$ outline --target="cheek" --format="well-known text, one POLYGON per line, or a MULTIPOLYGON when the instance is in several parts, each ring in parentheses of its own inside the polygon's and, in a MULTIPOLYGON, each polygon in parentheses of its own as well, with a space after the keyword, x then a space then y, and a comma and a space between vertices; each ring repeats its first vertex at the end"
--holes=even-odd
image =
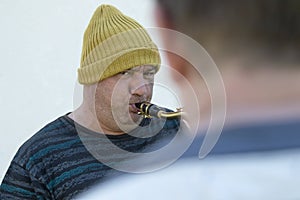
POLYGON ((95 104, 96 110, 103 110, 103 111, 109 107, 110 105, 110 97, 109 99, 110 94, 106 92, 106 93, 101 89, 100 89, 96 91, 95 98, 95 104))
POLYGON ((108 108, 110 113, 113 110, 117 112, 117 113, 122 112, 122 113, 126 111, 127 106, 129 102, 130 96, 128 92, 128 85, 126 82, 122 81, 117 81, 115 82, 111 81, 103 86, 99 91, 99 93, 102 92, 98 95, 100 103, 100 109, 107 110, 108 108))
POLYGON ((115 107, 119 107, 119 106, 123 107, 124 105, 128 104, 130 97, 128 90, 128 89, 125 84, 124 84, 121 83, 116 85, 111 93, 111 101, 113 106, 115 107))
POLYGON ((113 90, 110 86, 112 85, 108 82, 102 82, 104 83, 99 83, 96 90, 95 97, 95 105, 97 110, 99 110, 103 109, 103 111, 111 106, 111 98, 113 90))
POLYGON ((128 81, 124 80, 120 80, 116 82, 111 86, 111 90, 110 92, 113 100, 114 99, 125 101, 128 98, 129 94, 129 86, 128 81))

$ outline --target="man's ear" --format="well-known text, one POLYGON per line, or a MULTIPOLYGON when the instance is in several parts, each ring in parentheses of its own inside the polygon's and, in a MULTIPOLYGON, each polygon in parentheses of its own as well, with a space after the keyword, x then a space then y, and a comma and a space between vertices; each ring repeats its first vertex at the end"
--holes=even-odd
MULTIPOLYGON (((158 27, 167 29, 176 30, 176 26, 175 26, 169 13, 166 12, 163 8, 158 5, 157 4, 155 11, 155 21, 158 27)), ((173 53, 168 52, 164 52, 169 63, 172 68, 179 73, 185 77, 187 76, 187 70, 186 63, 185 59, 181 58, 180 56, 173 53)), ((162 38, 162 42, 165 47, 165 49, 169 49, 175 46, 173 44, 175 41, 168 35, 168 31, 160 31, 160 34, 162 38)), ((176 80, 178 76, 173 75, 172 73, 172 77, 176 80)))

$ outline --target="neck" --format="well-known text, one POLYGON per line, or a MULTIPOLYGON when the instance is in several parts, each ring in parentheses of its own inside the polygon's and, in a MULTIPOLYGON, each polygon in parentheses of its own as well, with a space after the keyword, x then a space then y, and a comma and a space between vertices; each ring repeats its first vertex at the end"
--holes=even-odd
POLYGON ((104 126, 99 124, 97 117, 94 110, 89 107, 91 106, 89 106, 84 103, 81 106, 68 115, 71 119, 72 119, 77 123, 92 131, 97 132, 102 134, 113 135, 120 135, 125 133, 121 131, 113 131, 104 126))

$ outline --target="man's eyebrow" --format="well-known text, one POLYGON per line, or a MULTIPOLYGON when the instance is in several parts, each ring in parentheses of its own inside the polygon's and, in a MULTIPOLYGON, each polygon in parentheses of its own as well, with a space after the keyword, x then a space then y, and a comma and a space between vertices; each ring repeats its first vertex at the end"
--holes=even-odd
POLYGON ((156 70, 158 69, 154 66, 145 66, 145 70, 151 71, 152 70, 158 71, 156 70))
MULTIPOLYGON (((157 72, 158 71, 156 67, 154 66, 149 66, 151 65, 147 66, 144 66, 144 69, 142 70, 147 71, 152 71, 152 70, 157 72)), ((135 71, 139 71, 141 69, 137 67, 138 68, 135 67, 133 68, 126 69, 120 72, 120 73, 125 72, 126 72, 133 71, 131 72, 135 71)))

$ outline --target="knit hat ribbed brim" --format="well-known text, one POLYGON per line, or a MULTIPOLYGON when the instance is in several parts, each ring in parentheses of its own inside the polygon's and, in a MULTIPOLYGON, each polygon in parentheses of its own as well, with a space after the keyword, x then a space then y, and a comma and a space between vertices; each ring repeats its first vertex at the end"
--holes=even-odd
POLYGON ((161 62, 159 52, 156 45, 155 45, 146 31, 140 24, 133 19, 121 13, 119 10, 112 6, 108 5, 101 5, 94 13, 86 30, 84 35, 80 67, 78 70, 78 79, 80 84, 93 84, 128 69, 138 66, 147 65, 151 65, 156 66, 159 70, 160 62, 161 62))

